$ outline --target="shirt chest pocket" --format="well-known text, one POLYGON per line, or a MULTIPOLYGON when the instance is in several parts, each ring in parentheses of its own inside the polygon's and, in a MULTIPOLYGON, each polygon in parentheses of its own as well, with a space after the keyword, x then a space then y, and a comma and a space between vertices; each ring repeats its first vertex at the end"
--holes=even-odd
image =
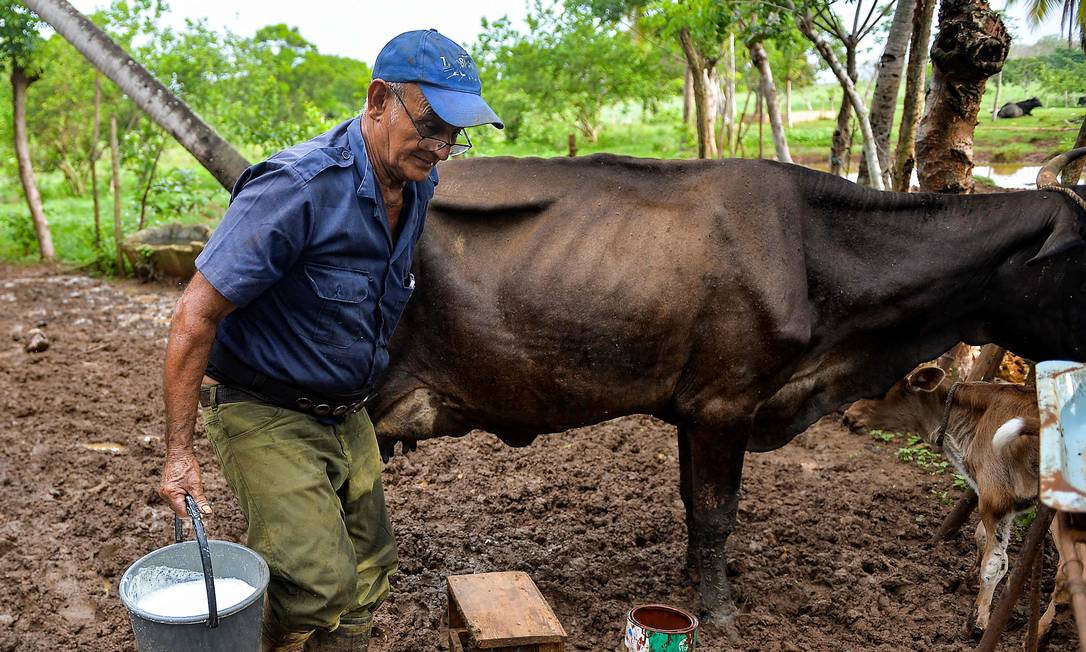
POLYGON ((363 337, 372 337, 374 313, 371 296, 371 275, 363 271, 309 263, 303 267, 315 295, 315 315, 310 339, 341 348, 349 347, 363 337))

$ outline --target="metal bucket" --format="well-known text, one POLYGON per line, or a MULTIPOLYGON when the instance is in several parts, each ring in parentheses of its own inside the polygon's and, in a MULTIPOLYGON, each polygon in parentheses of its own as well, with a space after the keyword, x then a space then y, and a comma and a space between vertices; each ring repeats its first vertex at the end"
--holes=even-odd
POLYGON ((635 607, 628 612, 625 639, 625 648, 630 652, 695 652, 697 645, 698 619, 689 613, 680 609, 660 604, 651 604, 635 607))
MULTIPOLYGON (((264 595, 270 578, 268 566, 258 554, 243 546, 225 541, 207 540, 193 501, 189 498, 187 502, 198 541, 176 543, 156 550, 139 559, 126 570, 119 584, 120 597, 128 611, 139 652, 177 652, 197 650, 204 652, 259 652, 264 595), (187 617, 170 617, 144 611, 137 606, 142 596, 177 581, 178 575, 203 574, 210 608, 207 614, 187 617), (257 589, 241 603, 222 610, 217 609, 213 581, 213 568, 220 570, 218 576, 243 580, 257 589)), ((177 538, 180 542, 180 522, 176 521, 177 538)))

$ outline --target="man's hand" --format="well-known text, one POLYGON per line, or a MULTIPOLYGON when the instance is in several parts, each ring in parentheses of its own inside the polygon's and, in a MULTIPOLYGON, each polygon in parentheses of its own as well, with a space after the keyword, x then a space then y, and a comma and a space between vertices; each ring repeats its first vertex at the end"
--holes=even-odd
POLYGON ((193 452, 193 437, 197 410, 199 387, 205 371, 219 321, 234 309, 233 305, 206 280, 198 271, 177 304, 171 323, 163 375, 163 389, 166 411, 166 458, 159 493, 179 516, 186 516, 185 495, 189 494, 194 498, 201 514, 211 514, 211 509, 204 495, 199 467, 193 452))
POLYGON ((174 453, 168 452, 158 493, 171 507, 176 514, 184 518, 188 516, 185 504, 185 495, 191 495, 194 499, 201 514, 210 515, 213 511, 204 495, 199 465, 192 451, 174 453))

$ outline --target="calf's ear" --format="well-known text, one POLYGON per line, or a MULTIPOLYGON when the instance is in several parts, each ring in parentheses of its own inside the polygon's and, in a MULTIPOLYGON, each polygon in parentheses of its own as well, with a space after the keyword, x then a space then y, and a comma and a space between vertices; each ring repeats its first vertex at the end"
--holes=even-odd
POLYGON ((927 366, 919 369, 910 374, 907 380, 910 390, 917 392, 924 392, 929 393, 934 391, 942 382, 946 376, 946 372, 938 366, 927 366))

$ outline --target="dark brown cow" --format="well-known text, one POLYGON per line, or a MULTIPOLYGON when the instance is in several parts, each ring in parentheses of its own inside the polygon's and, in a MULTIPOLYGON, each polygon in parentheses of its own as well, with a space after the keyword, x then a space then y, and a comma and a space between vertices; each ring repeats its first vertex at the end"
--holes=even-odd
POLYGON ((690 551, 708 618, 727 623, 735 615, 725 574, 725 540, 733 528, 744 453, 779 448, 820 417, 860 397, 878 396, 921 361, 935 358, 957 341, 998 343, 1032 359, 1086 359, 1086 264, 1078 206, 1062 193, 1037 191, 971 196, 877 192, 808 168, 763 161, 662 161, 598 155, 579 159, 472 159, 446 165, 415 260, 418 288, 392 341, 391 359, 373 415, 384 440, 412 440, 485 429, 513 445, 528 445, 535 436, 642 412, 679 426, 680 486, 687 511, 690 551))

